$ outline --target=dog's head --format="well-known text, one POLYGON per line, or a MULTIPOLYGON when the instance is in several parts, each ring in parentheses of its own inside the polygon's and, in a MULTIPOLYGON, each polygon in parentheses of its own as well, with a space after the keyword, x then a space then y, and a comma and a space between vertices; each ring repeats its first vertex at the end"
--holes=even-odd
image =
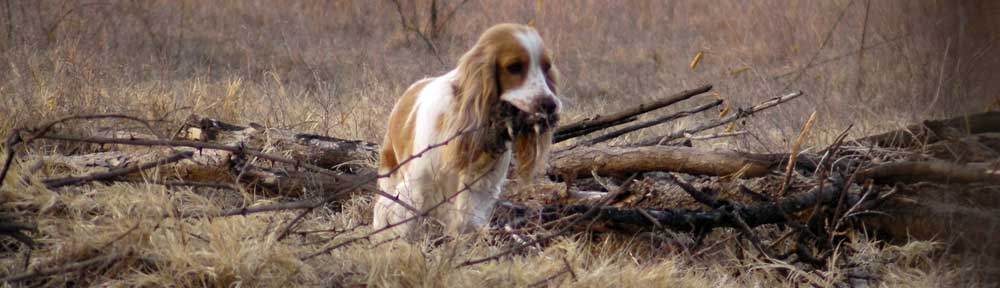
MULTIPOLYGON (((484 127, 499 127, 503 135, 514 142, 514 147, 520 171, 530 174, 539 169, 551 143, 551 133, 558 121, 562 104, 557 95, 558 70, 554 66, 551 54, 545 47, 537 31, 531 27, 515 24, 499 24, 485 31, 474 46, 460 58, 456 83, 457 117, 453 128, 484 127)), ((459 138, 460 149, 471 151, 494 136, 488 133, 459 138)))

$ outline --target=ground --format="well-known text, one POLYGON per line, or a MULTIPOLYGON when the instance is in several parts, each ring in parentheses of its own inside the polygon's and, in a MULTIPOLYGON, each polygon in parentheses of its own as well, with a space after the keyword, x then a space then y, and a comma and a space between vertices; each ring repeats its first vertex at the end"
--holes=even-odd
MULTIPOLYGON (((379 143, 391 105, 411 82, 448 71, 483 29, 500 22, 530 23, 538 29, 562 73, 561 96, 567 109, 562 121, 567 123, 705 84, 715 84, 715 94, 663 113, 689 108, 719 98, 736 109, 797 89, 807 96, 729 128, 749 134, 694 143, 698 146, 761 152, 787 152, 810 114, 817 111, 818 119, 804 149, 822 149, 850 124, 855 137, 892 130, 917 121, 1000 108, 996 75, 1000 60, 995 50, 990 1, 776 1, 747 3, 742 1, 401 1, 297 1, 279 4, 268 1, 195 1, 79 2, 6 0, 0 19, 0 135, 68 115, 116 112, 154 120, 160 133, 172 133, 191 114, 379 143)), ((13 241, 0 240, 0 276, 25 271, 25 265, 41 269, 117 253, 123 258, 100 269, 67 272, 36 281, 42 285, 215 286, 521 286, 532 285, 617 286, 835 286, 852 284, 849 270, 830 262, 829 269, 812 269, 744 254, 745 241, 730 239, 725 231, 709 236, 704 252, 664 249, 641 237, 573 234, 559 237, 552 243, 483 264, 457 268, 457 263, 503 251, 509 243, 492 242, 490 237, 472 237, 446 243, 358 243, 304 261, 302 257, 367 232, 370 219, 370 197, 358 197, 339 211, 324 208, 308 216, 302 230, 318 230, 277 241, 276 224, 295 216, 294 212, 263 213, 244 217, 176 220, 168 216, 186 211, 207 211, 237 204, 255 205, 285 200, 256 194, 168 188, 151 184, 99 184, 50 190, 32 180, 79 173, 87 167, 31 167, 45 155, 77 153, 82 147, 49 141, 18 149, 18 159, 0 190, 0 212, 37 225, 38 248, 29 253, 13 241)), ((859 234, 846 243, 855 252, 845 259, 878 278, 872 284, 883 286, 989 286, 973 266, 948 252, 948 243, 920 241, 888 244, 859 234)), ((719 115, 703 115, 640 131, 612 141, 615 145, 663 133, 719 115)), ((76 122, 60 128, 63 133, 85 133, 107 128, 143 130, 121 121, 76 122)))

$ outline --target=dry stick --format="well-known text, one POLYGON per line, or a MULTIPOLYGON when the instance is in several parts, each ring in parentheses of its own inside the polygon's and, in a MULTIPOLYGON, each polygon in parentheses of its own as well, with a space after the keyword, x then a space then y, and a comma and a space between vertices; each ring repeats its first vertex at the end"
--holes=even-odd
MULTIPOLYGON (((246 149, 242 147, 194 141, 180 140, 123 139, 118 138, 84 137, 60 135, 43 135, 39 138, 56 140, 103 144, 116 144, 146 146, 188 147, 193 148, 219 150, 245 154, 271 161, 289 164, 311 170, 315 172, 331 176, 343 181, 348 181, 343 176, 325 168, 295 160, 246 149)), ((244 215, 261 212, 308 208, 312 209, 332 200, 344 192, 356 189, 380 177, 376 175, 356 181, 344 189, 339 190, 318 203, 311 201, 300 201, 255 207, 246 207, 221 211, 213 216, 221 217, 225 216, 244 215)), ((374 190, 375 193, 383 196, 412 209, 409 205, 401 201, 397 198, 379 190, 374 190)), ((416 155, 406 160, 408 161, 421 156, 416 155)), ((189 217, 197 215, 180 215, 180 217, 189 217)), ((459 132, 455 137, 469 131, 459 132)), ((397 170, 393 169, 389 174, 397 170)))
POLYGON ((179 187, 183 186, 192 187, 200 187, 221 189, 234 190, 240 190, 232 185, 224 183, 209 182, 191 181, 168 181, 146 180, 126 180, 121 182, 133 183, 140 184, 149 184, 160 185, 170 187, 179 187))
MULTIPOLYGON (((835 204, 842 189, 843 181, 835 181, 833 184, 822 189, 814 188, 808 192, 792 195, 780 200, 733 208, 741 217, 750 228, 768 224, 787 223, 791 221, 787 213, 799 212, 810 208, 817 202, 827 205, 835 204)), ((569 215, 580 215, 597 208, 598 215, 606 220, 607 228, 624 231, 631 231, 649 229, 655 225, 645 216, 636 211, 641 208, 627 209, 590 205, 548 206, 537 209, 507 205, 503 207, 518 215, 539 215, 540 221, 550 221, 563 218, 569 215)), ((727 211, 719 209, 701 212, 684 209, 646 209, 647 213, 663 226, 677 231, 692 232, 703 230, 708 231, 715 228, 724 227, 735 227, 736 223, 726 215, 727 211)), ((851 204, 855 203, 856 199, 851 198, 846 202, 851 204)))
POLYGON ((43 182, 47 188, 52 189, 72 185, 80 184, 93 181, 97 181, 115 178, 160 166, 180 161, 186 159, 193 157, 193 151, 186 151, 173 154, 169 157, 150 162, 144 163, 140 165, 125 168, 115 169, 107 172, 99 173, 94 173, 84 176, 44 180, 43 182))
POLYGON ((42 277, 51 276, 57 274, 71 271, 84 269, 96 265, 106 265, 121 260, 126 257, 129 253, 118 252, 100 256, 98 256, 87 260, 53 268, 30 271, 8 276, 0 280, 0 282, 11 283, 24 281, 42 277))
MULTIPOLYGON (((286 225, 282 232, 277 239, 280 241, 289 235, 294 226, 308 214, 316 208, 326 203, 338 198, 338 194, 355 189, 368 182, 381 178, 389 177, 400 169, 404 165, 416 159, 421 157, 432 150, 446 145, 461 135, 480 129, 478 128, 471 128, 469 129, 460 131, 441 142, 433 144, 405 159, 388 171, 382 174, 378 174, 372 177, 367 177, 356 182, 355 187, 351 188, 343 189, 329 196, 312 206, 305 207, 306 210, 297 215, 290 223, 286 225)), ((417 214, 421 214, 420 210, 401 200, 396 196, 391 195, 376 188, 374 192, 380 196, 385 197, 402 206, 411 212, 417 214)))
MULTIPOLYGON (((571 230, 571 228, 583 220, 594 216, 600 211, 599 208, 603 205, 594 205, 580 217, 558 231, 550 234, 519 245, 498 253, 485 257, 477 259, 464 261, 454 268, 459 268, 471 265, 474 265, 494 260, 540 242, 548 240, 561 235, 571 230)), ((592 220, 595 220, 600 217, 596 217, 592 220)), ((613 197, 609 197, 610 200, 613 197)))
POLYGON ((393 228, 426 216, 430 213, 446 203, 451 201, 460 194, 470 190, 472 185, 473 185, 494 171, 495 167, 488 170, 471 181, 471 183, 463 184, 463 188, 450 195, 441 201, 423 211, 416 213, 412 216, 395 223, 391 223, 386 226, 370 232, 368 234, 350 239, 330 247, 301 258, 301 260, 307 260, 317 256, 326 254, 332 251, 364 239, 370 239, 370 237, 387 231, 393 228))
POLYGON ((186 147, 201 149, 219 150, 245 154, 251 156, 274 162, 284 163, 303 168, 322 174, 333 176, 343 181, 342 176, 328 169, 300 161, 273 155, 253 150, 249 150, 245 147, 225 145, 221 144, 204 142, 184 140, 164 140, 142 139, 109 138, 101 137, 85 137, 66 135, 44 135, 39 138, 54 140, 78 142, 101 144, 116 144, 142 146, 186 147))
POLYGON ((783 179, 781 187, 778 194, 781 198, 785 196, 793 174, 796 161, 801 148, 801 146, 809 132, 816 118, 817 112, 814 110, 808 119, 798 137, 791 148, 791 152, 789 156, 789 161, 785 171, 786 173, 783 179))
POLYGON ((589 146, 610 140, 631 132, 657 125, 699 113, 718 106, 722 104, 724 100, 716 100, 704 105, 696 107, 692 109, 682 111, 642 123, 623 128, 595 138, 573 146, 574 148, 578 146, 589 146))
POLYGON ((4 222, 10 219, 0 218, 0 235, 5 235, 14 239, 26 245, 30 248, 35 248, 35 242, 28 236, 21 231, 30 231, 37 232, 38 230, 36 225, 18 223, 16 222, 4 222))
POLYGON ((33 129, 31 137, 27 138, 24 143, 26 145, 48 133, 54 126, 60 124, 73 120, 84 120, 107 119, 123 119, 138 122, 142 124, 152 133, 161 139, 165 137, 156 131, 149 122, 149 120, 122 114, 97 114, 95 115, 80 115, 70 116, 59 119, 43 124, 37 129, 33 129))
POLYGON ((948 183, 969 183, 978 182, 996 184, 1000 184, 1000 173, 979 167, 952 163, 943 161, 906 161, 881 164, 873 167, 861 170, 858 180, 874 179, 878 183, 902 182, 907 183, 925 182, 948 183))
MULTIPOLYGON (((749 238, 752 245, 762 254, 768 258, 773 258, 774 253, 769 251, 766 246, 762 245, 760 240, 743 219, 737 210, 727 210, 725 214, 735 225, 734 226, 740 230, 742 234, 749 238)), ((726 204, 703 192, 698 190, 688 183, 678 178, 672 173, 667 173, 667 178, 679 186, 693 198, 699 202, 713 209, 725 209, 726 204)), ((650 217, 647 211, 643 216, 650 217)))
POLYGON ((773 252, 769 251, 768 247, 763 245, 759 238, 751 229, 747 223, 743 219, 737 211, 728 211, 728 215, 736 225, 735 224, 736 228, 750 240, 752 245, 756 249, 768 259, 774 259, 774 255, 773 252))
POLYGON ((742 131, 726 132, 710 134, 702 135, 695 135, 688 133, 684 135, 684 138, 691 140, 706 140, 718 138, 737 136, 747 134, 750 132, 742 129, 742 131))
POLYGON ((504 256, 524 248, 561 235, 569 231, 578 223, 585 219, 593 217, 594 222, 601 216, 598 213, 601 207, 606 206, 613 202, 618 196, 625 191, 630 183, 639 173, 635 173, 625 180, 617 192, 611 193, 602 200, 600 204, 591 207, 579 217, 558 231, 511 248, 499 253, 494 254, 490 256, 477 259, 464 261, 454 268, 459 268, 471 265, 474 265, 497 259, 504 256))
MULTIPOLYGON (((834 142, 825 149, 824 156, 822 157, 817 165, 816 171, 814 174, 818 179, 818 186, 821 190, 826 183, 828 172, 834 168, 832 162, 830 166, 824 165, 827 161, 835 157, 839 151, 849 132, 853 127, 853 123, 846 128, 836 137, 834 142)), ((818 214, 820 206, 816 205, 809 215, 804 219, 810 219, 807 221, 812 221, 812 218, 818 214)), ((772 244, 773 247, 776 244, 772 244)))
MULTIPOLYGON (((245 216, 251 214, 275 211, 303 209, 313 209, 338 198, 341 194, 361 187, 366 184, 379 178, 384 178, 396 172, 403 165, 413 160, 422 156, 431 150, 445 145, 460 135, 477 130, 479 128, 473 128, 455 134, 444 141, 430 146, 399 163, 397 166, 383 174, 379 174, 368 176, 358 180, 347 186, 332 193, 328 196, 318 201, 304 200, 268 205, 264 205, 249 207, 244 207, 224 210, 209 216, 222 217, 241 215, 245 216)), ((372 191, 381 196, 386 197, 391 200, 406 207, 413 208, 408 210, 416 211, 416 209, 395 197, 377 189, 372 191)), ((198 215, 187 214, 189 215, 179 215, 179 217, 193 217, 198 215)))
POLYGON ((15 146, 20 143, 22 143, 22 139, 20 136, 19 130, 16 128, 6 141, 6 158, 2 170, 0 170, 0 187, 2 187, 7 174, 11 166, 16 153, 15 146))
POLYGON ((129 120, 138 122, 142 124, 156 136, 163 138, 151 125, 148 120, 121 114, 98 114, 94 115, 77 115, 65 117, 42 124, 38 128, 29 130, 25 129, 15 129, 8 138, 6 143, 7 151, 7 156, 2 171, 0 171, 0 187, 1 187, 12 163, 16 152, 14 148, 19 144, 27 145, 36 139, 50 131, 56 125, 73 120, 83 120, 106 119, 112 118, 129 120), (20 131, 34 132, 27 138, 21 138, 20 131))
POLYGON ((747 117, 759 112, 796 98, 804 94, 800 91, 796 91, 785 95, 767 100, 747 109, 741 109, 736 113, 725 118, 717 120, 695 127, 675 132, 665 136, 659 136, 649 137, 638 142, 633 146, 639 146, 660 145, 678 139, 683 138, 685 134, 692 134, 724 125, 747 117))
POLYGON ((598 116, 593 119, 587 119, 574 123, 561 126, 557 129, 553 142, 558 143, 563 141, 595 132, 599 130, 627 123, 636 120, 636 116, 671 105, 709 91, 712 89, 712 85, 707 85, 693 89, 686 90, 668 97, 649 103, 645 103, 604 117, 598 116))
POLYGON ((690 196, 698 202, 709 207, 713 209, 719 208, 723 204, 713 197, 699 190, 691 185, 687 182, 680 179, 673 174, 675 173, 666 173, 665 176, 668 180, 674 183, 678 186, 690 196))

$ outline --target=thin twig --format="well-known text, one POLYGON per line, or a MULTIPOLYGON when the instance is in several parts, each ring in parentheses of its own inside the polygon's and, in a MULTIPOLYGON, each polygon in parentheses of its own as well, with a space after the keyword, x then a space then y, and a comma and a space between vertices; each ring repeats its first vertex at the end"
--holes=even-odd
POLYGON ((124 252, 117 252, 101 256, 94 257, 87 260, 74 263, 62 266, 46 269, 41 269, 30 271, 8 276, 0 280, 0 282, 12 283, 25 281, 33 279, 55 275, 61 273, 89 268, 89 267, 99 265, 107 265, 123 259, 132 253, 124 252))
POLYGON ((391 223, 379 229, 372 231, 365 235, 353 238, 301 258, 303 260, 307 260, 317 256, 326 254, 332 251, 364 239, 369 239, 373 236, 384 232, 403 224, 425 217, 430 213, 446 203, 448 203, 461 194, 471 189, 472 185, 473 185, 490 174, 497 167, 495 167, 483 173, 471 181, 471 183, 464 184, 463 188, 423 211, 421 211, 412 216, 395 223, 391 223))
POLYGON ((716 100, 709 103, 687 110, 682 111, 655 119, 620 129, 595 138, 574 146, 590 146, 613 139, 628 133, 664 123, 699 113, 718 106, 722 104, 724 100, 716 100))
POLYGON ((45 123, 34 129, 14 129, 11 134, 7 139, 6 143, 7 155, 2 171, 0 171, 0 188, 2 186, 16 153, 15 147, 19 144, 28 145, 33 141, 48 132, 57 125, 63 123, 74 120, 114 119, 124 119, 138 122, 142 124, 152 133, 158 137, 163 138, 163 136, 154 129, 148 120, 143 119, 127 115, 117 114, 98 114, 94 115, 75 115, 62 118, 45 123), (20 134, 23 131, 31 132, 31 135, 24 139, 20 134))
POLYGON ((96 181, 111 179, 172 163, 193 157, 193 151, 186 151, 173 154, 166 158, 130 167, 111 170, 107 172, 90 174, 85 176, 75 177, 68 177, 56 179, 51 179, 43 181, 47 188, 54 189, 66 186, 79 184, 96 181))
POLYGON ((653 111, 710 91, 713 85, 706 85, 693 89, 686 90, 650 103, 644 103, 634 107, 609 115, 592 118, 565 125, 561 125, 556 131, 553 142, 558 143, 570 139, 586 135, 606 128, 628 123, 637 119, 637 116, 648 112, 653 111))
MULTIPOLYGON (((382 174, 378 174, 373 177, 367 177, 358 181, 356 185, 350 185, 356 187, 340 190, 343 191, 350 191, 361 186, 365 183, 381 178, 389 177, 400 169, 405 165, 410 162, 437 148, 447 145, 453 140, 465 134, 480 129, 478 128, 470 128, 459 132, 447 138, 443 141, 430 145, 424 149, 398 163, 396 166, 382 174)), ((287 237, 297 223, 303 219, 308 214, 316 208, 337 198, 341 192, 337 192, 327 197, 320 202, 315 203, 315 205, 307 207, 285 226, 278 238, 279 241, 287 237)), ((374 192, 380 196, 385 197, 402 206, 411 212, 419 214, 421 211, 395 196, 377 189, 374 192)))
POLYGON ((274 162, 289 164, 295 167, 301 167, 319 173, 335 177, 343 181, 342 175, 331 170, 301 161, 269 154, 257 151, 246 149, 246 147, 226 145, 214 143, 185 140, 164 140, 142 139, 107 138, 103 137, 85 137, 66 135, 43 135, 39 138, 54 140, 77 142, 101 144, 115 144, 143 146, 184 147, 200 149, 220 150, 236 153, 242 153, 251 156, 274 162))
POLYGON ((707 140, 726 137, 730 137, 744 135, 750 132, 746 130, 740 130, 742 131, 726 132, 709 134, 699 135, 695 135, 690 133, 686 133, 683 135, 685 139, 692 140, 707 140))
POLYGON ((801 96, 804 94, 800 91, 796 91, 785 95, 767 100, 747 109, 742 109, 725 118, 713 121, 694 127, 675 132, 665 136, 657 136, 645 138, 633 145, 637 146, 661 145, 680 138, 684 137, 685 134, 694 134, 706 130, 721 126, 750 116, 761 111, 765 110, 801 96))
POLYGON ((784 197, 789 187, 794 171, 796 160, 800 151, 801 147, 816 119, 817 112, 814 110, 808 119, 798 137, 792 146, 789 156, 789 160, 786 167, 785 176, 782 181, 782 184, 777 195, 780 197, 784 197))
POLYGON ((553 238, 564 234, 572 229, 577 224, 585 219, 590 219, 596 221, 600 216, 600 207, 603 207, 613 202, 621 192, 628 188, 625 188, 637 174, 632 174, 616 193, 611 193, 602 201, 603 203, 590 207, 586 212, 582 213, 582 217, 580 217, 556 232, 542 237, 540 237, 493 255, 477 259, 468 260, 461 263, 455 268, 458 268, 491 261, 520 250, 524 248, 553 238))

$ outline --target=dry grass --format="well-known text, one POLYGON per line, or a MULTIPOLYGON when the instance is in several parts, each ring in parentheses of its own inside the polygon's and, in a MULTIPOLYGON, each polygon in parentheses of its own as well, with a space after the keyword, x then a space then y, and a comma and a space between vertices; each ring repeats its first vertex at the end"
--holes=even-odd
MULTIPOLYGON (((785 151, 810 112, 818 110, 818 119, 806 147, 827 144, 848 124, 856 124, 853 136, 883 131, 920 119, 977 111, 997 101, 999 58, 993 44, 999 36, 993 30, 995 5, 986 2, 872 1, 865 46, 875 45, 860 58, 853 54, 860 46, 866 1, 582 1, 468 1, 434 40, 443 66, 418 37, 402 30, 390 1, 211 1, 128 1, 95 2, 6 0, 0 8, 0 135, 68 114, 121 113, 168 121, 157 127, 170 133, 177 121, 194 114, 377 142, 384 130, 384 120, 395 98, 414 80, 446 71, 482 30, 496 22, 531 22, 540 30, 564 74, 561 93, 567 105, 567 122, 706 83, 715 84, 718 96, 739 107, 779 95, 787 89, 802 89, 809 95, 743 124, 750 135, 708 141, 699 145, 761 151, 785 151), (688 65, 699 51, 704 56, 695 70, 688 65), (797 69, 813 62, 824 63, 799 75, 797 69)), ((57 275, 44 285, 198 286, 526 286, 565 270, 564 258, 572 270, 542 284, 607 287, 612 286, 833 286, 846 283, 848 271, 831 262, 832 269, 808 271, 798 266, 738 256, 744 253, 732 239, 697 258, 652 246, 650 241, 629 237, 563 237, 551 245, 473 267, 454 268, 455 263, 501 251, 507 244, 468 239, 434 248, 427 243, 357 244, 304 262, 300 257, 367 231, 366 225, 345 233, 311 233, 276 242, 277 224, 295 215, 284 213, 217 219, 174 220, 162 216, 189 210, 211 210, 237 203, 260 204, 279 200, 237 193, 168 189, 155 185, 99 185, 55 191, 10 180, 0 190, 1 210, 38 225, 37 239, 42 248, 31 254, 30 267, 42 268, 118 251, 130 253, 127 259, 98 270, 57 275)), ((863 264, 857 269, 876 276, 881 286, 933 287, 983 284, 966 262, 941 253, 944 244, 915 241, 899 247, 857 237, 846 243, 859 252, 839 260, 863 264)), ((308 218, 303 229, 348 229, 369 222, 368 199, 358 199, 339 212, 322 211, 308 218)), ((49 167, 28 174, 32 161, 46 154, 67 152, 72 146, 38 145, 24 150, 9 179, 78 173, 83 167, 49 167)), ((0 275, 22 271, 25 254, 7 240, 0 240, 0 275)), ((696 117, 618 139, 622 142, 660 134, 705 118, 696 117)), ((428 1, 404 2, 406 16, 426 21, 428 1)), ((101 121, 86 130, 123 124, 101 121)), ((460 1, 439 1, 449 9, 460 1)))

